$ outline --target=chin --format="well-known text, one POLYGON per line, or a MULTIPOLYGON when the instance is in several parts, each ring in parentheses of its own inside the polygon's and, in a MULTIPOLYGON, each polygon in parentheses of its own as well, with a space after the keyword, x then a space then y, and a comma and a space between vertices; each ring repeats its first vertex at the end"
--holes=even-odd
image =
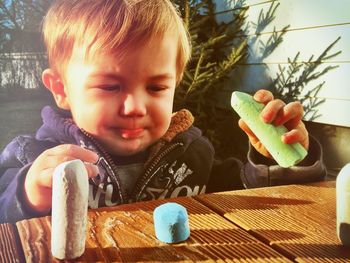
POLYGON ((107 149, 108 152, 114 155, 127 156, 133 155, 143 151, 145 148, 138 145, 137 147, 129 146, 117 145, 112 148, 114 149, 107 149))

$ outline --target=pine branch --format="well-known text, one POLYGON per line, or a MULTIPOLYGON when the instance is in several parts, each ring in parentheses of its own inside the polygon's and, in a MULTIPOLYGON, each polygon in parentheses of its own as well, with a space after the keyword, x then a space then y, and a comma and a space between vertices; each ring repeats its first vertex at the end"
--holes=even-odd
MULTIPOLYGON (((267 11, 262 10, 256 23, 247 23, 246 13, 248 9, 244 0, 236 0, 226 1, 230 4, 225 11, 216 12, 215 3, 211 0, 173 0, 178 4, 183 16, 188 17, 188 30, 190 34, 192 43, 192 58, 184 74, 182 81, 176 90, 174 105, 175 110, 185 107, 189 109, 195 117, 195 125, 202 129, 204 134, 213 143, 219 158, 224 156, 241 155, 246 152, 245 145, 241 147, 243 140, 237 137, 238 129, 234 124, 237 117, 230 108, 228 100, 227 105, 223 105, 223 97, 228 98, 232 91, 239 88, 235 85, 228 86, 224 84, 226 80, 233 81, 232 74, 236 69, 242 70, 241 75, 245 75, 244 67, 237 67, 237 64, 247 64, 248 56, 253 55, 252 50, 253 46, 260 54, 255 58, 259 63, 272 54, 281 43, 290 25, 288 25, 279 30, 274 29, 270 37, 263 41, 260 36, 275 19, 279 5, 277 1, 271 3, 267 11), (232 14, 230 21, 218 23, 215 19, 216 14, 232 14), (257 34, 252 37, 247 36, 248 28, 257 34), (189 3, 189 15, 186 11, 185 3, 189 3), (235 151, 239 146, 240 150, 235 151)), ((319 117, 318 108, 325 101, 317 97, 324 84, 323 82, 305 90, 307 86, 337 66, 324 66, 323 61, 336 57, 341 52, 332 52, 337 40, 330 44, 319 56, 312 56, 305 62, 300 62, 300 55, 299 51, 293 58, 288 58, 288 66, 278 65, 278 72, 272 80, 271 89, 277 98, 281 98, 287 102, 300 99, 305 109, 305 118, 313 119, 319 117)))
POLYGON ((304 118, 312 120, 319 116, 317 108, 326 100, 317 98, 317 95, 325 83, 323 82, 307 91, 305 95, 301 96, 304 89, 311 81, 316 80, 330 71, 338 67, 339 66, 328 66, 319 71, 318 69, 323 61, 333 58, 338 55, 340 51, 330 54, 328 54, 338 41, 341 38, 338 38, 333 42, 314 60, 314 55, 310 56, 308 61, 303 63, 297 62, 300 54, 299 51, 292 61, 289 57, 288 60, 289 64, 286 68, 279 65, 279 72, 273 83, 273 89, 276 96, 286 98, 290 101, 299 99, 304 106, 305 113, 304 118))

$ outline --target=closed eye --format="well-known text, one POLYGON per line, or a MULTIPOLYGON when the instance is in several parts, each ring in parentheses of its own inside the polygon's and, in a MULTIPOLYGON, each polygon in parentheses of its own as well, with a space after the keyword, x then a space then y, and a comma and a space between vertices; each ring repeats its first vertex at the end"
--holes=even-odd
POLYGON ((103 85, 101 86, 97 86, 97 88, 105 91, 110 91, 119 92, 121 90, 121 86, 119 85, 103 85))
POLYGON ((165 86, 158 85, 160 86, 155 85, 151 85, 146 88, 151 92, 160 92, 167 89, 167 87, 165 86))

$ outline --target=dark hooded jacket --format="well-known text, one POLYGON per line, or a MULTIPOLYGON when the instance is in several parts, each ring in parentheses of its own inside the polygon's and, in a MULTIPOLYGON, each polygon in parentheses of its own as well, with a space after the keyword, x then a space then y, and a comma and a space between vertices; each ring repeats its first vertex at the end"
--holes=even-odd
POLYGON ((182 196, 197 195, 203 193, 224 190, 267 186, 272 185, 318 181, 324 177, 325 169, 322 163, 322 152, 319 144, 311 139, 310 153, 302 165, 286 169, 274 164, 269 160, 260 159, 259 155, 251 148, 248 153, 248 161, 244 166, 239 160, 232 158, 222 161, 214 161, 214 150, 210 142, 204 137, 199 129, 193 126, 193 118, 190 112, 186 110, 182 110, 174 114, 169 129, 163 137, 147 151, 147 158, 143 166, 143 173, 138 177, 132 192, 127 192, 120 178, 118 171, 123 160, 117 157, 109 155, 92 136, 75 125, 69 112, 48 107, 43 107, 42 114, 43 123, 34 136, 24 135, 14 138, 6 147, 0 156, 0 222, 15 222, 23 219, 46 215, 37 213, 26 207, 23 188, 25 177, 32 163, 43 151, 62 144, 74 144, 92 150, 101 157, 98 166, 100 173, 106 175, 97 180, 89 180, 89 207, 94 208, 106 206, 113 206, 126 203, 182 196), (218 182, 225 185, 225 187, 220 187, 218 182))

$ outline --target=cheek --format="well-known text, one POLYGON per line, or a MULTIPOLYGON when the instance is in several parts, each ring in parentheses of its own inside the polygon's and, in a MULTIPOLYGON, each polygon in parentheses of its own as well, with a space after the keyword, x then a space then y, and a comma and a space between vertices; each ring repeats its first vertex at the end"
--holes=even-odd
POLYGON ((172 113, 172 108, 171 104, 166 104, 168 105, 163 105, 163 107, 158 107, 158 111, 154 113, 154 120, 157 125, 158 131, 160 136, 164 135, 164 134, 168 129, 171 121, 172 113))
POLYGON ((98 134, 102 132, 103 125, 106 123, 106 117, 103 113, 103 111, 98 109, 99 108, 93 107, 90 103, 90 107, 78 108, 72 109, 72 113, 74 120, 78 126, 78 127, 83 129, 87 131, 92 134, 98 134))

